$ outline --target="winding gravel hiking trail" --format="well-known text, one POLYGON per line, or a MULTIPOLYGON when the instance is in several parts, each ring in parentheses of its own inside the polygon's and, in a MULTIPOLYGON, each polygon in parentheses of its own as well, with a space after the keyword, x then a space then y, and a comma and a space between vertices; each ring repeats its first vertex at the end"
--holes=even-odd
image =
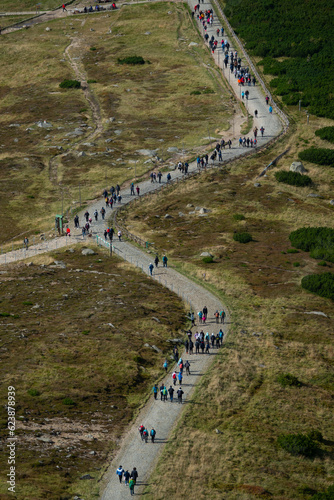
MULTIPOLYGON (((129 489, 119 482, 116 473, 117 466, 121 465, 130 471, 136 466, 139 474, 139 480, 135 490, 136 495, 140 495, 146 485, 165 443, 170 439, 171 431, 177 422, 183 407, 175 400, 171 402, 154 401, 153 397, 142 410, 137 419, 127 432, 101 483, 102 500, 118 500, 129 498, 129 489), (145 444, 139 439, 138 426, 142 423, 149 429, 153 426, 157 432, 155 444, 145 444)), ((215 311, 224 308, 223 304, 211 293, 171 268, 159 267, 154 270, 153 278, 176 293, 196 312, 206 305, 208 309, 208 323, 204 331, 217 333, 221 325, 217 324, 213 316, 215 311)), ((258 116, 254 121, 254 126, 265 128, 265 137, 258 137, 258 147, 263 146, 281 133, 283 126, 277 114, 270 115, 264 97, 263 89, 259 85, 249 87, 250 97, 247 104, 249 113, 254 116, 254 110, 258 109, 258 116)), ((72 234, 70 238, 62 237, 30 246, 28 250, 17 250, 0 256, 0 264, 18 261, 77 242, 85 242, 80 229, 74 229, 71 221, 70 225, 72 234)), ((184 382, 182 386, 184 393, 184 404, 196 404, 192 399, 194 388, 215 357, 216 351, 212 350, 210 355, 202 355, 183 356, 184 360, 189 358, 191 375, 187 377, 184 373, 184 382)), ((148 267, 152 258, 150 254, 144 252, 127 241, 119 241, 115 235, 113 245, 113 251, 132 264, 140 268, 148 274, 148 267)), ((87 242, 98 241, 105 246, 109 246, 102 236, 108 220, 118 207, 107 209, 106 221, 102 220, 100 214, 101 207, 105 205, 103 197, 100 197, 79 213, 81 227, 84 219, 84 213, 87 209, 92 216, 96 208, 99 213, 99 220, 92 223, 92 238, 85 237, 87 242)), ((229 150, 223 150, 223 161, 228 161, 251 151, 247 148, 240 148, 236 139, 232 137, 232 132, 227 132, 224 140, 233 138, 233 147, 229 150)), ((166 174, 164 174, 162 184, 146 181, 139 183, 141 196, 166 186, 166 174)), ((74 38, 67 49, 67 55, 75 72, 81 80, 85 80, 81 70, 70 55, 71 48, 75 48, 77 42, 74 38)), ((234 75, 229 75, 223 70, 236 96, 240 100, 240 89, 234 75)), ((96 128, 92 134, 100 134, 102 125, 99 108, 96 107, 96 128)), ((122 206, 134 198, 127 187, 122 194, 122 206)), ((223 59, 220 47, 214 55, 213 61, 221 67, 223 59)), ((221 26, 217 18, 207 32, 216 37, 216 29, 221 26)), ((181 172, 177 170, 171 172, 173 182, 184 177, 181 172)), ((167 388, 172 384, 170 372, 163 380, 167 388)), ((190 173, 197 172, 197 162, 191 162, 189 169, 190 173)), ((222 328, 226 335, 230 319, 227 311, 226 325, 222 328)), ((91 95, 84 93, 90 106, 94 106, 91 95)), ((206 9, 211 8, 211 3, 207 2, 200 7, 206 9)), ((197 2, 188 0, 192 9, 197 2)), ((217 162, 210 167, 220 166, 217 162)), ((229 40, 232 48, 233 43, 229 40)), ((170 365, 170 369, 175 367, 170 365)))

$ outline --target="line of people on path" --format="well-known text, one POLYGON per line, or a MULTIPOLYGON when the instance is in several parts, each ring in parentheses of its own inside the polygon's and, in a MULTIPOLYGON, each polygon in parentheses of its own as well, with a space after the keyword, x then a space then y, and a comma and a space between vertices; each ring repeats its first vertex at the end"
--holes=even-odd
POLYGON ((136 467, 133 467, 133 469, 131 473, 127 470, 123 469, 122 465, 120 465, 116 471, 116 475, 118 476, 120 484, 122 484, 123 479, 124 480, 124 484, 129 487, 130 491, 130 495, 134 495, 134 488, 137 482, 138 477, 138 473, 136 467))
MULTIPOLYGON (((166 255, 164 254, 162 258, 163 267, 166 268, 167 268, 168 259, 166 255)), ((148 267, 150 276, 154 276, 153 275, 154 266, 152 262, 151 262, 148 267)), ((158 256, 157 254, 154 260, 155 268, 159 268, 158 267, 160 260, 158 256)))

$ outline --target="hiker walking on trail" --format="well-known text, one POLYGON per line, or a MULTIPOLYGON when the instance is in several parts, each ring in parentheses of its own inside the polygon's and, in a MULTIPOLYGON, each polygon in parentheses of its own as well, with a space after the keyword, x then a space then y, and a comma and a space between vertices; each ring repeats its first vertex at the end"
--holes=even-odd
POLYGON ((142 424, 141 424, 138 429, 140 434, 141 440, 143 440, 143 433, 145 429, 145 426, 142 424))
POLYGON ((105 217, 105 209, 103 206, 100 211, 102 218, 103 221, 105 217))
POLYGON ((161 179, 163 174, 159 171, 157 175, 158 179, 158 182, 161 183, 161 179))
POLYGON ((131 473, 130 477, 134 480, 135 483, 135 485, 138 477, 138 473, 136 467, 134 467, 131 473))
POLYGON ((187 359, 185 363, 186 373, 188 375, 190 375, 190 364, 188 360, 187 359))
POLYGON ((24 240, 24 244, 26 251, 28 248, 29 241, 27 237, 25 237, 24 240))
POLYGON ((269 97, 267 96, 266 95, 265 99, 267 106, 269 103, 269 97))
POLYGON ((124 471, 124 470, 121 465, 120 465, 116 472, 116 474, 117 474, 119 478, 119 482, 122 483, 122 479, 124 471))
POLYGON ((157 254, 154 260, 154 261, 156 268, 158 268, 159 258, 157 254))
POLYGON ((140 189, 138 185, 137 184, 136 190, 138 197, 140 194, 140 189))
POLYGON ((67 11, 65 4, 63 2, 62 6, 63 12, 66 11, 67 11))
POLYGON ((98 212, 96 209, 94 212, 95 221, 98 221, 98 212))
POLYGON ((156 383, 153 387, 152 391, 154 395, 154 399, 157 400, 158 389, 158 385, 156 383))
POLYGON ((125 485, 127 486, 129 484, 130 474, 128 470, 127 469, 124 473, 124 477, 125 485))
POLYGON ((164 265, 162 266, 167 268, 168 257, 167 259, 166 255, 164 255, 162 259, 163 264, 164 265))
POLYGON ((178 376, 179 384, 181 387, 183 376, 181 371, 179 371, 178 376))
POLYGON ((173 399, 174 389, 171 385, 170 388, 169 387, 168 392, 170 397, 170 401, 173 402, 173 399))
POLYGON ((145 428, 142 435, 142 440, 145 441, 146 445, 148 441, 148 432, 146 428, 145 428))
POLYGON ((135 183, 131 183, 130 190, 130 195, 135 195, 134 184, 135 183))
POLYGON ((261 136, 263 137, 265 129, 263 126, 260 128, 261 136))
POLYGON ((174 386, 176 385, 176 381, 177 377, 175 370, 172 375, 173 384, 174 386))
POLYGON ((79 228, 79 218, 77 214, 74 219, 75 228, 79 228))
POLYGON ((150 263, 148 267, 149 267, 150 276, 153 276, 153 271, 154 267, 152 263, 150 263))
POLYGON ((184 392, 181 387, 180 387, 177 392, 178 398, 178 403, 181 404, 182 404, 182 397, 184 393, 184 392))
POLYGON ((130 495, 132 495, 130 496, 134 495, 134 488, 136 483, 134 479, 132 477, 129 482, 130 495))
POLYGON ((161 402, 162 400, 163 402, 163 391, 165 387, 163 383, 162 384, 160 387, 161 402))
POLYGON ((120 230, 118 232, 118 238, 120 242, 121 240, 122 234, 120 230))
POLYGON ((269 112, 271 115, 273 110, 272 106, 269 106, 269 112))
POLYGON ((167 374, 168 366, 167 358, 163 364, 163 367, 165 370, 167 374))
POLYGON ((153 444, 155 439, 156 433, 156 432, 154 428, 152 428, 150 432, 151 440, 151 441, 153 444))

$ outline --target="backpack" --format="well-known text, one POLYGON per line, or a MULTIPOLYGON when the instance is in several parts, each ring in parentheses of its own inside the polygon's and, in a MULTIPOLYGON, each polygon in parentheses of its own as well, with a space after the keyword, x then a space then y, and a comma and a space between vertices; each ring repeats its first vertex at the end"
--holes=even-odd
POLYGON ((172 378, 175 379, 176 379, 176 375, 175 371, 172 375, 172 378))
POLYGON ((151 436, 155 436, 156 432, 153 428, 150 432, 151 436))

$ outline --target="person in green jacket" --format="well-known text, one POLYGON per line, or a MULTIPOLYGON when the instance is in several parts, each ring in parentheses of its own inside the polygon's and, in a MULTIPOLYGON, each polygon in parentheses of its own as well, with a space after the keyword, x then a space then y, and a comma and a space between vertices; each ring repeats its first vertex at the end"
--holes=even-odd
POLYGON ((129 482, 130 494, 133 495, 134 495, 134 492, 135 482, 133 478, 131 478, 129 482))

